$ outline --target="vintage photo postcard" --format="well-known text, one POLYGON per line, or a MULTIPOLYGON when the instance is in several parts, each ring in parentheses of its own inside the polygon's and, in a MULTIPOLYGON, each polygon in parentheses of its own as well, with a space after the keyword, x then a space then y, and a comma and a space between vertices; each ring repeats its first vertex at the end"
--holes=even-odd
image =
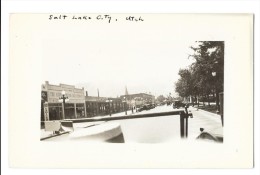
POLYGON ((10 14, 10 57, 9 61, 10 81, 9 151, 10 167, 61 168, 253 168, 253 14, 247 14, 97 14, 54 13, 50 14, 18 14, 10 14))

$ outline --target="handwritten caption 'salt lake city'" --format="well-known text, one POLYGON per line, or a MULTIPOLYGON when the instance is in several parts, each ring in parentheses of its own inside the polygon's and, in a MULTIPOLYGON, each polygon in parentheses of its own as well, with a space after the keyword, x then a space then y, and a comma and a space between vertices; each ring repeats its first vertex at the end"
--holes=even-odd
POLYGON ((140 16, 135 16, 129 15, 122 18, 116 18, 111 15, 78 15, 49 15, 49 20, 75 20, 88 21, 92 21, 94 20, 108 22, 108 23, 121 21, 125 20, 123 21, 141 22, 145 20, 140 16))

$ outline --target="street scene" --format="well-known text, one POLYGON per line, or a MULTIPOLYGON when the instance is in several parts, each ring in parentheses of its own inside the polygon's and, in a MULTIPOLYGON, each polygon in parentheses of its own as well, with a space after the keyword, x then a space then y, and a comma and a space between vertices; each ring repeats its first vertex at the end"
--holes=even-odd
POLYGON ((220 41, 195 41, 193 45, 187 46, 191 51, 187 59, 193 60, 187 67, 179 67, 176 81, 170 82, 168 86, 161 86, 160 88, 165 94, 159 94, 150 92, 151 88, 145 90, 145 86, 140 88, 132 88, 135 93, 129 93, 127 86, 125 86, 123 95, 113 89, 117 96, 101 96, 99 91, 106 91, 106 87, 102 86, 102 90, 96 85, 96 95, 90 95, 88 89, 92 90, 91 84, 78 84, 77 86, 68 84, 52 84, 48 81, 42 84, 41 99, 41 141, 79 141, 94 142, 117 143, 167 143, 182 139, 197 140, 204 140, 219 143, 223 143, 223 135, 224 117, 223 106, 224 95, 223 91, 224 83, 224 42, 220 41))
POLYGON ((8 16, 10 26, 8 57, 8 72, 7 93, 3 93, 8 97, 4 115, 5 122, 9 164, 11 168, 33 168, 48 169, 63 168, 68 174, 67 169, 132 168, 150 169, 156 168, 199 169, 203 168, 226 169, 238 168, 242 169, 254 167, 254 156, 256 125, 254 93, 254 14, 167 13, 86 13, 15 13, 8 16))
MULTIPOLYGON (((112 121, 104 122, 106 121, 94 122, 87 122, 77 123, 73 124, 74 130, 79 131, 86 129, 88 126, 103 125, 106 123, 115 123, 120 125, 124 136, 124 143, 163 143, 172 142, 180 139, 180 121, 179 116, 167 116, 150 118, 134 119, 130 119, 137 114, 142 114, 163 112, 172 111, 172 108, 169 106, 163 105, 165 106, 159 106, 149 111, 135 112, 133 114, 129 110, 129 117, 125 117, 129 119, 127 119, 112 121)), ((193 118, 189 118, 189 134, 188 139, 196 139, 201 134, 200 128, 203 128, 208 131, 213 131, 221 127, 221 119, 219 115, 211 113, 206 111, 200 110, 199 111, 195 108, 192 107, 190 110, 193 114, 193 118)), ((71 141, 70 133, 68 132, 56 137, 50 137, 44 141, 71 141)), ((125 115, 125 113, 118 113, 113 115, 115 117, 125 115)), ((77 140, 82 141, 86 141, 87 137, 85 136, 77 140)), ((42 132, 42 137, 48 137, 47 132, 42 132)), ((110 117, 109 114, 108 116, 104 116, 104 118, 110 117)), ((49 136, 53 133, 49 132, 49 136)))
MULTIPOLYGON (((68 14, 50 14, 41 16, 48 25, 50 31, 55 27, 59 35, 53 34, 43 36, 40 49, 42 62, 41 93, 40 140, 44 142, 64 140, 71 141, 101 142, 110 143, 161 143, 187 139, 209 140, 218 143, 223 143, 224 139, 223 129, 224 123, 224 64, 225 42, 216 38, 201 39, 193 31, 204 36, 204 32, 197 30, 193 30, 194 24, 189 22, 189 16, 178 17, 170 14, 88 14, 84 15, 68 14), (79 27, 71 27, 75 25, 79 27)), ((204 26, 201 30, 210 27, 205 31, 212 32, 211 26, 204 26)))

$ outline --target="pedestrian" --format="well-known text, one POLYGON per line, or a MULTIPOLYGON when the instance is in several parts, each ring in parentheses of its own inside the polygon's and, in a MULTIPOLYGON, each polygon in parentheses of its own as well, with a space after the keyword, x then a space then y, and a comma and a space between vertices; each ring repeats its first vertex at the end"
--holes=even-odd
POLYGON ((133 112, 133 105, 132 107, 132 114, 133 112))

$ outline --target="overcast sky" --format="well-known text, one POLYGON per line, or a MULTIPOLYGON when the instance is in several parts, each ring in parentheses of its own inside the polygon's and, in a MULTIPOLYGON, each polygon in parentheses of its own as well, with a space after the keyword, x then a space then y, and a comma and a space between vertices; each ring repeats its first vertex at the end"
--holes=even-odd
POLYGON ((175 23, 170 24, 166 21, 151 21, 149 17, 144 17, 147 21, 136 23, 117 23, 115 24, 97 23, 88 24, 78 23, 74 26, 57 23, 50 24, 55 25, 55 29, 48 37, 44 38, 42 45, 43 50, 43 72, 42 81, 48 81, 52 84, 57 84, 62 83, 74 85, 78 87, 84 87, 90 96, 96 96, 98 88, 100 92, 100 96, 105 96, 114 97, 124 95, 125 91, 125 87, 127 87, 129 94, 142 92, 147 93, 151 92, 154 96, 165 95, 170 93, 174 94, 174 83, 179 79, 178 72, 180 68, 184 68, 191 64, 192 60, 188 59, 188 55, 192 53, 190 46, 194 44, 194 40, 190 40, 182 30, 183 26, 176 27, 175 23), (63 27, 62 31, 58 31, 58 27, 63 27))

